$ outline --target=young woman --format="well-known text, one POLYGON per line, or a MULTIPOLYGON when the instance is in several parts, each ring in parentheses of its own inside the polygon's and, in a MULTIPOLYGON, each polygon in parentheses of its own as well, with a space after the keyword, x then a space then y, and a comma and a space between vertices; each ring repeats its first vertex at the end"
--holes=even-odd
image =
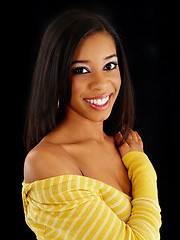
POLYGON ((97 15, 81 11, 70 11, 57 18, 47 29, 43 38, 34 74, 31 95, 25 129, 26 136, 25 140, 26 146, 29 152, 25 160, 23 190, 22 190, 25 218, 28 225, 35 233, 38 239, 152 239, 159 239, 159 230, 161 223, 161 219, 157 193, 156 174, 148 158, 143 152, 143 143, 138 133, 132 130, 134 113, 133 106, 133 97, 130 79, 124 51, 120 40, 116 32, 105 19, 97 15))

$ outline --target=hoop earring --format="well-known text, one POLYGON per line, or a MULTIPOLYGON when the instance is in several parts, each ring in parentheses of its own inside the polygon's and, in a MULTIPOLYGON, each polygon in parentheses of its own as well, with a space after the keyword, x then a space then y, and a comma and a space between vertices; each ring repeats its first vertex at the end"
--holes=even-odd
POLYGON ((58 98, 57 108, 59 109, 59 100, 58 98))

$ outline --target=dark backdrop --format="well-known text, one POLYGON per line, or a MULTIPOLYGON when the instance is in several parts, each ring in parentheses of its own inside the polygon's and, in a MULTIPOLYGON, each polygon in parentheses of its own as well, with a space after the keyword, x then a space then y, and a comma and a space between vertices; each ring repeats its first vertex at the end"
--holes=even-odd
POLYGON ((4 117, 7 127, 5 144, 7 157, 2 161, 8 164, 4 170, 8 175, 9 182, 3 185, 8 193, 7 197, 3 199, 4 205, 8 210, 6 215, 9 227, 15 225, 8 233, 19 239, 35 239, 34 235, 25 224, 21 196, 21 183, 23 180, 23 164, 26 153, 22 140, 22 136, 25 113, 31 79, 36 59, 42 36, 50 20, 59 13, 69 9, 74 8, 89 10, 103 15, 113 24, 123 40, 128 60, 133 83, 135 91, 136 119, 135 129, 139 132, 144 141, 145 151, 151 160, 157 172, 158 176, 159 199, 162 210, 162 218, 163 224, 161 230, 161 240, 175 239, 178 229, 178 191, 179 187, 178 182, 178 177, 179 159, 177 153, 179 146, 179 123, 180 119, 179 96, 179 81, 180 77, 179 68, 180 47, 179 46, 179 28, 180 20, 178 7, 121 7, 121 1, 107 1, 64 3, 57 1, 38 0, 36 1, 26 1, 9 4, 5 10, 4 15, 4 23, 6 31, 4 39, 8 47, 2 46, 6 52, 5 62, 7 66, 5 83, 7 88, 6 101, 8 103, 7 112, 10 113, 10 117, 4 117))

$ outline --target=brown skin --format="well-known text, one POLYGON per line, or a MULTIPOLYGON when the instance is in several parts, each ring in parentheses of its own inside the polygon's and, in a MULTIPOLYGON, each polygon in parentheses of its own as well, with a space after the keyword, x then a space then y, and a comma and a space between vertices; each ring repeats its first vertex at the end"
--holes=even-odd
POLYGON ((46 136, 42 140, 39 144, 28 153, 25 161, 24 172, 25 182, 28 183, 38 180, 60 175, 69 174, 82 175, 96 179, 108 184, 130 196, 131 190, 131 186, 126 169, 121 158, 130 151, 143 151, 143 145, 141 139, 137 133, 132 131, 124 144, 120 146, 118 151, 115 145, 115 140, 119 144, 122 137, 120 133, 114 137, 107 136, 103 131, 103 121, 109 117, 114 103, 117 97, 121 84, 121 78, 119 68, 112 63, 118 61, 117 56, 109 57, 116 54, 116 48, 112 38, 107 32, 97 32, 82 40, 74 55, 74 61, 84 60, 87 62, 77 62, 72 65, 72 70, 70 74, 71 82, 71 99, 67 108, 67 112, 65 120, 46 136), (84 98, 93 98, 107 93, 111 93, 110 104, 106 110, 98 111, 89 106, 84 100, 84 98), (81 67, 81 74, 75 74, 73 70, 81 67), (108 71, 106 67, 108 63, 108 71))

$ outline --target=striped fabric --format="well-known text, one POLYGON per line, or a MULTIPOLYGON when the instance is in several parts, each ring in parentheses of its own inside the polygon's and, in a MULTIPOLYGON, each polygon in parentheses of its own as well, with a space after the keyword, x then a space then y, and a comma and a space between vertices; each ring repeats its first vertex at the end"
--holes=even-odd
POLYGON ((132 152, 126 156, 123 160, 128 170, 129 177, 132 182, 132 198, 112 187, 100 181, 87 177, 76 175, 63 175, 37 181, 29 184, 23 183, 22 196, 26 222, 35 234, 39 240, 44 239, 51 240, 60 239, 64 240, 81 239, 115 240, 120 239, 159 239, 159 229, 161 224, 160 211, 157 198, 156 176, 155 172, 146 155, 138 152, 132 152), (134 190, 133 182, 135 186, 134 190), (135 164, 135 169, 133 169, 135 164))

